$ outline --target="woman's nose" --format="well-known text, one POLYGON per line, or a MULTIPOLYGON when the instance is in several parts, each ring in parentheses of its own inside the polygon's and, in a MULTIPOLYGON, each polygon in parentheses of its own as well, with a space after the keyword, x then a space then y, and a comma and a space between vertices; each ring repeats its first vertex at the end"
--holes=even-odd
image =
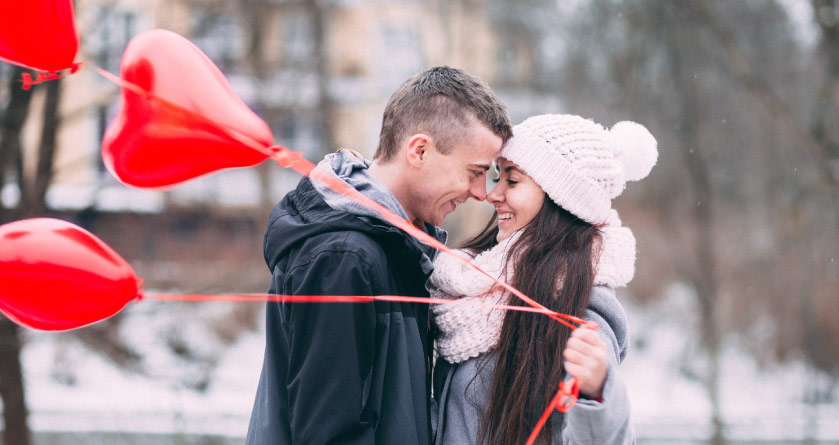
POLYGON ((502 186, 499 184, 490 191, 487 195, 487 201, 491 203, 495 203, 503 201, 503 197, 502 186))

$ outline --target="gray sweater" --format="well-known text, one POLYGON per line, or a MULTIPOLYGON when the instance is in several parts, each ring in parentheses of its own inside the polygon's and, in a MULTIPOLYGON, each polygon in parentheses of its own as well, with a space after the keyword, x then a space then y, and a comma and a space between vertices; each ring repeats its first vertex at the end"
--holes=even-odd
MULTIPOLYGON (((555 429, 553 435, 553 444, 590 444, 594 445, 635 444, 635 439, 630 422, 630 413, 627 392, 618 369, 627 352, 629 341, 628 325, 625 312, 611 288, 597 285, 593 290, 584 319, 596 321, 600 328, 599 332, 608 347, 608 371, 601 402, 581 398, 571 410, 566 413, 561 432, 555 429)), ((496 362, 487 356, 482 355, 453 366, 446 377, 441 394, 436 395, 432 418, 435 429, 434 444, 477 444, 477 436, 485 409, 496 362)), ((558 424, 559 413, 555 412, 552 424, 558 424)))

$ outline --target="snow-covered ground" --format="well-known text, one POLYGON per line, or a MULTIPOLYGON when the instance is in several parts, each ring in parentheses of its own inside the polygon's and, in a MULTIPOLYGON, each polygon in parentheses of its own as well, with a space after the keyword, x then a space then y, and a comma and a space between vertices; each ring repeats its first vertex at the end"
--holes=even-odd
MULTIPOLYGON (((697 348, 694 336, 697 329, 695 302, 686 289, 674 287, 665 301, 643 311, 626 304, 633 340, 633 347, 621 368, 629 388, 634 426, 639 438, 705 438, 711 434, 711 406, 703 385, 695 378, 685 377, 690 374, 701 375, 704 370, 705 358, 697 348)), ((728 339, 721 359, 720 400, 723 419, 726 424, 726 437, 733 440, 785 443, 812 439, 839 444, 839 403, 834 385, 833 403, 814 406, 802 402, 809 383, 816 379, 826 382, 830 379, 799 363, 761 368, 737 343, 737 339, 728 339)))
MULTIPOLYGON (((232 344, 224 344, 193 320, 217 316, 230 309, 230 303, 166 306, 173 303, 142 301, 129 306, 122 333, 144 357, 141 373, 122 370, 69 335, 60 333, 27 332, 23 358, 31 425, 35 431, 104 431, 186 434, 208 434, 240 439, 245 434, 262 360, 264 341, 262 331, 243 334, 232 344), (216 367, 189 362, 167 351, 163 334, 175 328, 198 356, 217 357, 216 367), (203 391, 191 389, 202 375, 211 377, 203 391)), ((684 369, 702 369, 701 354, 693 350, 691 337, 694 328, 690 298, 676 289, 668 300, 642 311, 627 305, 635 345, 621 369, 629 387, 636 435, 650 443, 667 439, 685 441, 707 437, 710 430, 710 405, 700 383, 685 377, 684 369)), ((802 404, 805 382, 816 374, 798 363, 761 371, 736 345, 728 345, 722 361, 722 407, 729 437, 742 440, 769 440, 784 443, 810 438, 825 443, 839 443, 839 403, 810 407, 802 404)))

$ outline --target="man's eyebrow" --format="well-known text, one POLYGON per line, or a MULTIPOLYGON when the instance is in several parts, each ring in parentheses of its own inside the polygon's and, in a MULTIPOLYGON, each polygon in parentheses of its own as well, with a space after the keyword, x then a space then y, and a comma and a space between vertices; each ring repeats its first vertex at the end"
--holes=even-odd
POLYGON ((484 170, 484 171, 488 171, 490 169, 490 165, 488 164, 484 164, 474 163, 469 165, 472 167, 484 170))

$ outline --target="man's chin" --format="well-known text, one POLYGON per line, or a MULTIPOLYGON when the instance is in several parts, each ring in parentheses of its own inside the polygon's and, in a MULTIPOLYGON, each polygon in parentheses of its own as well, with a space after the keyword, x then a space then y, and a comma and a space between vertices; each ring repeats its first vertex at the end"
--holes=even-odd
POLYGON ((433 220, 427 221, 426 222, 432 225, 437 226, 442 226, 445 220, 445 218, 434 218, 433 220))
POLYGON ((440 208, 439 207, 437 212, 426 215, 417 215, 418 218, 426 223, 436 226, 441 226, 444 222, 446 218, 454 212, 455 208, 448 209, 449 206, 444 206, 440 208))
POLYGON ((451 212, 445 213, 447 212, 444 212, 439 215, 435 215, 431 218, 427 220, 426 221, 426 222, 435 226, 440 226, 444 223, 445 219, 451 212))

